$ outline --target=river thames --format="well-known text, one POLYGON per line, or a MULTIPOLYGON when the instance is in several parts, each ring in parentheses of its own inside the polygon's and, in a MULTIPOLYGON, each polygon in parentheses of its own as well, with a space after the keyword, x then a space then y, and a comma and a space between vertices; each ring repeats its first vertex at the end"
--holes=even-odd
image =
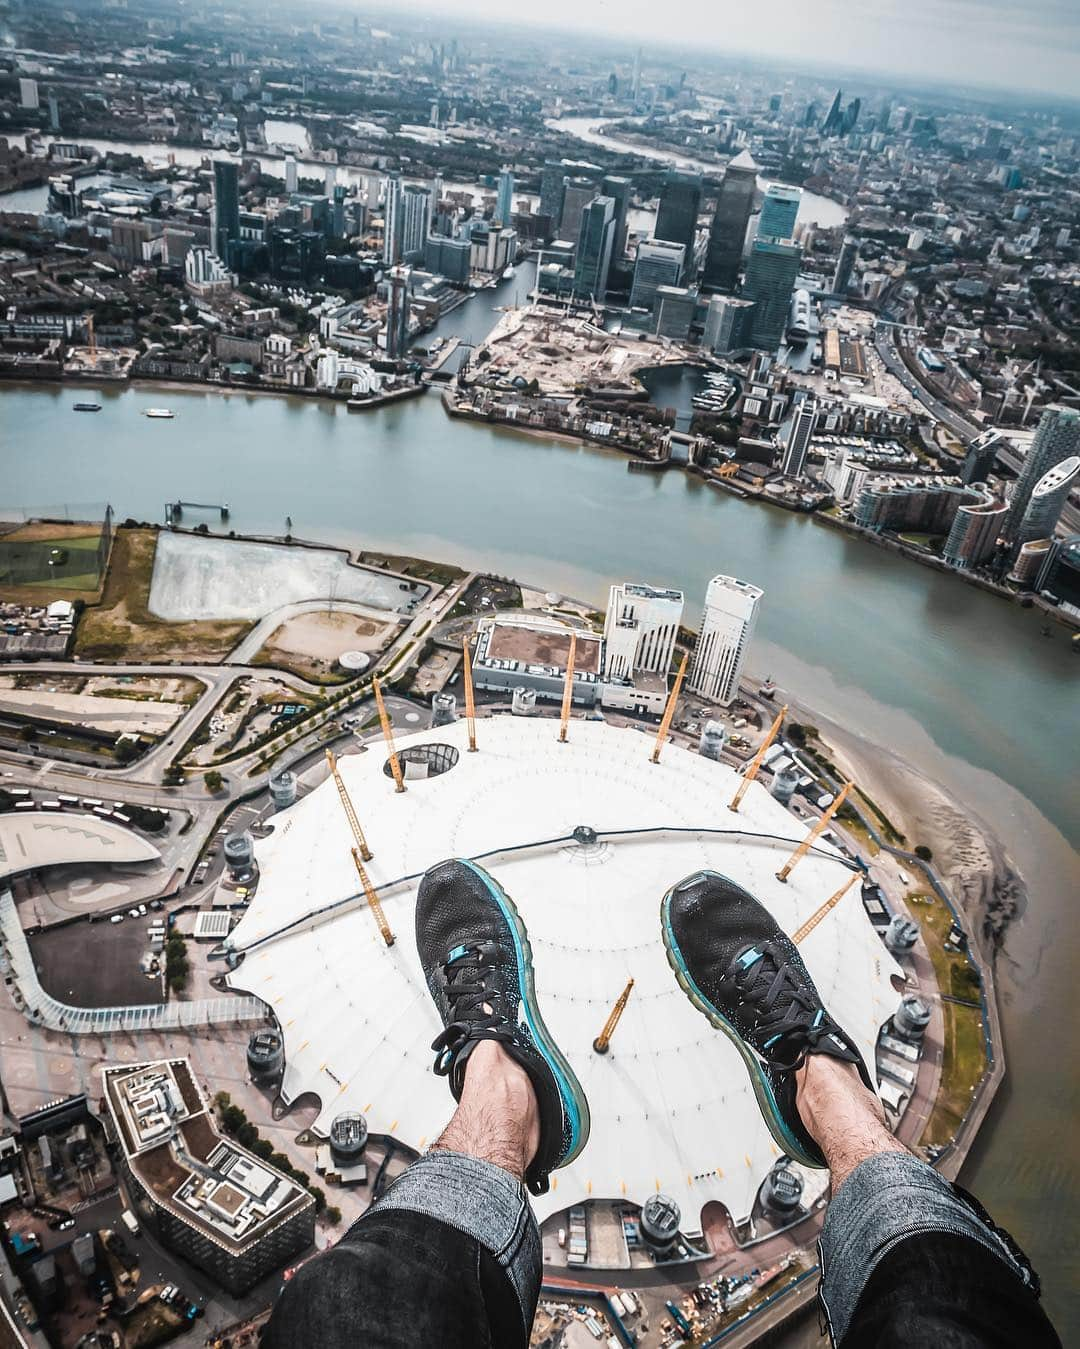
MULTIPOLYGON (((812 708, 898 753, 937 781, 994 829, 1030 887, 1028 909, 1011 929, 998 968, 1010 1074, 963 1176, 1037 1259, 1063 1333, 1070 1278, 1067 1247, 1080 1192, 1074 1150, 1079 1065, 1056 1040, 1074 1027, 1080 861, 1072 844, 1080 837, 1075 751, 1080 735, 1080 663, 1062 630, 1044 639, 1041 617, 802 517, 720 494, 679 472, 634 474, 617 454, 446 418, 435 394, 367 414, 349 414, 341 404, 269 395, 156 387, 93 390, 102 412, 83 416, 70 409, 92 391, 83 385, 0 388, 0 502, 6 515, 20 510, 80 513, 80 503, 110 501, 119 517, 159 521, 168 498, 229 503, 235 530, 282 535, 289 515, 295 536, 432 557, 488 569, 603 604, 611 581, 637 578, 686 590, 688 622, 696 623, 709 576, 730 571, 763 587, 765 595, 749 664, 758 675, 770 674, 812 708), (165 403, 177 412, 173 421, 148 421, 141 410, 165 403)), ((492 300, 481 295, 465 306, 480 323, 492 300)))

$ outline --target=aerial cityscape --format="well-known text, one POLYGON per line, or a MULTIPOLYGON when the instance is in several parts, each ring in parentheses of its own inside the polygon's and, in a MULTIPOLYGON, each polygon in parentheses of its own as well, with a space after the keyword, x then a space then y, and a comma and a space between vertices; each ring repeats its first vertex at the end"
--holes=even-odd
POLYGON ((427 873, 449 857, 481 865, 514 900, 532 993, 588 1106, 588 1142, 533 1192, 543 1276, 528 1342, 537 1346, 828 1345, 818 1314, 831 1177, 772 1128, 746 1054, 685 979, 656 915, 680 876, 719 874, 752 894, 782 931, 870 1077, 895 1145, 975 1193, 1030 1258, 1061 1342, 1080 1329, 1069 1291, 1080 1185, 1074 1000, 1080 884, 1080 33, 1036 4, 1007 69, 985 34, 959 55, 953 13, 853 20, 829 3, 801 59, 785 2, 778 35, 677 2, 683 31, 659 29, 633 7, 616 34, 586 5, 522 17, 487 6, 380 9, 174 0, 7 0, 0 17, 0 1344, 87 1349, 275 1344, 274 1309, 412 1167, 437 1154, 449 1104, 429 1047, 442 1025, 418 927, 427 873))

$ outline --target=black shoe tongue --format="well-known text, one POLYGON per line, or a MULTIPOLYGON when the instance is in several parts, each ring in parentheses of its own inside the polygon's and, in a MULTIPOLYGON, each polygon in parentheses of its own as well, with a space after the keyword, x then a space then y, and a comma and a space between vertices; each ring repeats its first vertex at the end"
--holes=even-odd
POLYGON ((860 1059, 858 1054, 848 1046, 841 1036, 831 1029, 827 1029, 808 1049, 808 1053, 823 1053, 837 1058, 846 1062, 858 1063, 860 1059))

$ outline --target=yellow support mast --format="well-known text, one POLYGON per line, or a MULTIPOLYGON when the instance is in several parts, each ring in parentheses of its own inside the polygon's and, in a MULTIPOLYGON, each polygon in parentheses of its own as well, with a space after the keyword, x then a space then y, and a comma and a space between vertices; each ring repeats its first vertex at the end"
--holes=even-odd
POLYGON ((777 879, 785 883, 791 871, 798 862, 804 857, 818 837, 823 833, 834 816, 842 805, 854 785, 852 781, 848 781, 843 787, 809 833, 798 846, 792 855, 777 874, 777 879))
POLYGON ((595 1052, 602 1055, 607 1053, 612 1035, 628 1002, 630 994, 634 986, 634 979, 630 978, 621 994, 614 1005, 600 1034, 593 1042, 593 1048, 595 1052))
POLYGON ((387 947, 394 945, 395 940, 379 900, 361 859, 358 849, 354 847, 351 852, 369 907, 375 919, 387 947))
POLYGON ((797 945, 804 940, 839 902, 859 877, 857 873, 853 873, 844 884, 801 925, 792 936, 791 940, 797 945))
POLYGON ((335 756, 332 750, 328 749, 325 752, 327 762, 336 785, 354 838, 363 861, 370 861, 373 855, 369 848, 342 779, 338 770, 335 756))
POLYGON ((571 632, 569 652, 561 709, 560 733, 558 739, 560 743, 566 743, 568 724, 572 707, 573 681, 575 668, 576 654, 576 634, 571 632))
POLYGON ((757 775, 766 752, 779 732, 789 707, 784 704, 746 771, 729 807, 730 811, 737 812, 740 803, 748 787, 757 775))
POLYGON ((401 764, 395 747, 392 724, 385 705, 378 677, 373 677, 373 687, 380 721, 385 741, 389 752, 391 769, 396 785, 396 792, 400 793, 406 791, 401 764))
POLYGON ((472 676, 472 665, 468 633, 462 638, 463 652, 463 674, 469 743, 468 748, 471 753, 477 750, 475 727, 475 707, 472 676))
POLYGON ((657 735, 650 763, 658 764, 660 755, 663 744, 667 737, 675 711, 686 669, 688 656, 684 651, 680 664, 657 735))

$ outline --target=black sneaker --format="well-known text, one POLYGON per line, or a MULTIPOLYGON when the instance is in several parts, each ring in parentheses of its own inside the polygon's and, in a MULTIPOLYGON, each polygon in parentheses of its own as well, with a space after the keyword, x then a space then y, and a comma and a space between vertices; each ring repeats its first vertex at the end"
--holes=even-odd
POLYGON ((523 922, 510 898, 487 872, 468 860, 447 860, 430 869, 421 880, 416 907, 416 937, 419 956, 432 995, 445 1027, 431 1047, 436 1051, 435 1073, 447 1076, 455 1101, 460 1099, 469 1055, 481 1040, 496 1040, 529 1075, 540 1108, 540 1144, 524 1180, 533 1194, 547 1192, 549 1172, 570 1164, 584 1148, 590 1132, 590 1113, 583 1089, 545 1026, 536 1001, 531 949, 523 922))
POLYGON ((810 1167, 825 1167, 824 1156, 802 1123, 796 1107, 796 1071, 811 1053, 823 1053, 856 1065, 867 1088, 875 1090, 870 1074, 849 1036, 829 1016, 797 950, 766 909, 744 889, 716 872, 702 871, 690 875, 665 894, 661 908, 662 932, 668 960, 689 1000, 734 1042, 746 1063, 759 1107, 772 1135, 790 1157, 810 1167))

